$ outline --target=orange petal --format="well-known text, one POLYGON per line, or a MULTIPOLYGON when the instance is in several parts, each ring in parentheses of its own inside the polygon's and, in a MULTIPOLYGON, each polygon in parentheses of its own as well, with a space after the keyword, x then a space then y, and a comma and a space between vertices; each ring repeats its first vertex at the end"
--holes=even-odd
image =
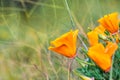
POLYGON ((97 44, 89 48, 88 52, 88 56, 99 66, 102 70, 107 71, 110 69, 112 61, 108 54, 105 54, 105 50, 104 46, 100 43, 98 44, 97 44))
POLYGON ((89 41, 90 45, 92 46, 98 43, 98 34, 94 31, 90 31, 92 32, 88 32, 87 34, 89 41))
POLYGON ((114 12, 116 13, 114 13, 107 15, 106 15, 102 18, 98 20, 99 23, 106 28, 109 32, 114 33, 118 32, 119 28, 119 24, 118 13, 114 12))
POLYGON ((71 29, 71 31, 66 33, 55 40, 51 42, 51 47, 50 45, 49 50, 51 50, 65 56, 70 58, 75 56, 76 54, 76 44, 78 32, 78 30, 72 31, 71 29))
POLYGON ((99 25, 100 26, 97 26, 94 30, 87 33, 87 34, 89 41, 90 45, 92 46, 98 43, 98 34, 106 35, 104 34, 105 28, 103 26, 99 25))
POLYGON ((118 46, 116 43, 108 42, 107 47, 106 45, 105 53, 109 55, 111 58, 112 56, 115 52, 117 50, 118 46))
POLYGON ((93 30, 100 34, 104 34, 105 28, 101 25, 98 26, 93 30))

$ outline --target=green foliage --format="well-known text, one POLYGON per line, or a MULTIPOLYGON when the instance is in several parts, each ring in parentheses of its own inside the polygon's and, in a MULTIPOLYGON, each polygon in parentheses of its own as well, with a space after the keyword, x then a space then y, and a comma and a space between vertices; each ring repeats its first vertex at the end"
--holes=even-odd
MULTIPOLYGON (((97 65, 90 65, 94 63, 88 58, 88 60, 87 62, 84 58, 83 60, 85 61, 83 61, 79 58, 77 58, 77 62, 80 63, 81 67, 80 67, 75 70, 75 74, 76 72, 78 76, 80 75, 84 75, 92 78, 93 77, 97 80, 108 80, 110 76, 110 72, 105 72, 100 69, 97 65), (84 66, 81 65, 84 64, 84 66)), ((119 80, 120 78, 120 74, 119 76, 120 72, 119 73, 120 68, 119 66, 120 66, 119 62, 120 64, 120 44, 118 44, 119 47, 114 55, 115 56, 114 59, 113 69, 112 78, 116 80, 119 80)), ((85 53, 84 55, 86 55, 85 53)))

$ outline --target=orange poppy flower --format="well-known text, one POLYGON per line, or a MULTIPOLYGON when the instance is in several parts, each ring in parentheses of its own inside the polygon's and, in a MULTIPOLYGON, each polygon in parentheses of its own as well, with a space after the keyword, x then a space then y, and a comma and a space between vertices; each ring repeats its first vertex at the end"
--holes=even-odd
POLYGON ((112 62, 112 55, 114 54, 118 47, 116 43, 108 42, 108 43, 105 48, 101 43, 99 43, 89 48, 88 52, 88 56, 103 70, 106 71, 106 72, 110 70, 112 62))
POLYGON ((88 38, 89 40, 90 46, 92 46, 98 43, 98 33, 94 31, 91 31, 87 33, 88 38))
POLYGON ((101 24, 101 25, 105 27, 105 29, 112 33, 112 34, 118 32, 119 26, 119 24, 118 13, 114 12, 116 13, 112 13, 108 15, 106 15, 102 18, 97 21, 101 24))
POLYGON ((103 26, 99 25, 99 26, 94 29, 94 30, 87 33, 87 34, 89 41, 90 45, 92 46, 98 43, 98 34, 100 34, 104 35, 105 28, 103 26))
POLYGON ((55 40, 51 42, 51 47, 50 45, 49 50, 51 50, 60 54, 69 58, 71 58, 75 56, 76 54, 76 44, 78 32, 78 30, 72 31, 71 29, 71 31, 66 33, 60 37, 55 40))
POLYGON ((103 34, 104 35, 105 28, 101 25, 98 26, 93 30, 100 34, 103 34))

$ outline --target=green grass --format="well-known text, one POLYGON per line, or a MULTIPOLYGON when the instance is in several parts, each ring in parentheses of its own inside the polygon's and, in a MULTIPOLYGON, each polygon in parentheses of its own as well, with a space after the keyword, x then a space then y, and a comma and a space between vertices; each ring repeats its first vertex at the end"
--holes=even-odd
MULTIPOLYGON (((67 80, 68 78, 68 65, 69 59, 58 54, 53 53, 48 50, 49 42, 64 33, 72 29, 72 26, 69 14, 68 13, 64 0, 38 0, 38 2, 36 2, 28 0, 1 0, 0 3, 0 80, 67 80), (18 1, 21 5, 22 6, 18 6, 18 1), (29 5, 30 8, 26 7, 29 5), (27 3, 29 4, 25 4, 25 2, 27 3)), ((120 5, 119 7, 120 1, 118 0, 67 0, 70 8, 73 19, 75 23, 79 29, 82 27, 86 34, 87 30, 88 31, 87 27, 94 28, 98 24, 97 20, 105 14, 107 14, 113 12, 120 12, 120 5)), ((77 80, 79 79, 75 74, 71 72, 70 79, 73 80, 77 80)), ((75 60, 72 66, 73 70, 74 69, 79 66, 76 62, 75 60)))

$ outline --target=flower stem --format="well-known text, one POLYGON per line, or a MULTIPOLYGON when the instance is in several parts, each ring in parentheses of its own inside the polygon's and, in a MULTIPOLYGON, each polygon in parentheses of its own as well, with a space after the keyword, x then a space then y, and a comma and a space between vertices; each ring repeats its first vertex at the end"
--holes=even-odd
POLYGON ((69 61, 68 68, 68 80, 70 80, 70 73, 72 64, 74 60, 74 58, 73 58, 69 61))
POLYGON ((67 0, 65 0, 65 3, 68 13, 69 14, 72 26, 73 29, 77 28, 75 26, 75 24, 71 13, 67 0))
POLYGON ((75 60, 79 63, 81 64, 82 63, 89 65, 96 66, 93 64, 83 60, 78 57, 75 57, 75 60))
MULTIPOLYGON (((73 19, 69 6, 67 0, 65 0, 66 9, 67 9, 71 22, 73 30, 74 29, 76 29, 76 25, 73 19)), ((81 38, 79 34, 78 36, 79 40, 81 41, 85 49, 88 50, 87 46, 86 45, 82 39, 81 38)))
POLYGON ((109 80, 113 80, 112 79, 113 68, 114 58, 114 54, 112 57, 112 62, 110 71, 110 75, 109 80))

